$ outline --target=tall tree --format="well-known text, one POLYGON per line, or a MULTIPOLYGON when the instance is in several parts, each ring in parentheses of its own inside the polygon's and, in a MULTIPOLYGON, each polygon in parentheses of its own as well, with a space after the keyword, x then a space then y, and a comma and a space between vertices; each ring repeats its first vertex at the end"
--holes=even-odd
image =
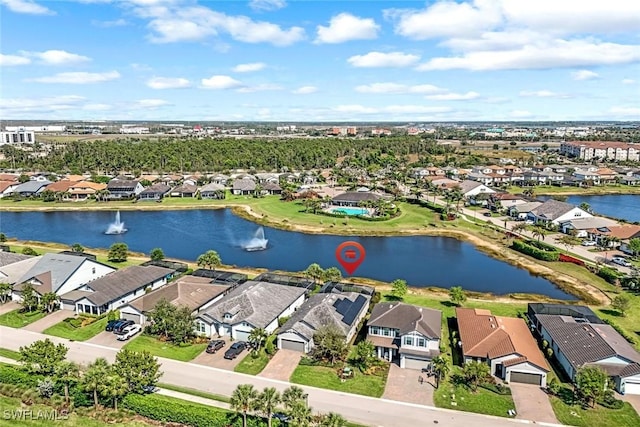
POLYGON ((343 279, 342 278, 342 274, 340 270, 336 267, 331 267, 325 270, 324 269, 323 280, 326 282, 338 282, 343 279))
POLYGON ((617 295, 612 301, 611 306, 620 312, 622 316, 626 316, 626 311, 630 308, 631 304, 631 300, 629 295, 623 293, 617 295))
POLYGON ((35 290, 34 286, 30 283, 26 283, 23 287, 21 293, 21 304, 24 311, 31 312, 37 309, 39 301, 39 297, 35 290))
POLYGON ((56 366, 55 371, 54 377, 56 382, 63 384, 64 388, 64 392, 65 402, 69 404, 69 390, 70 386, 78 382, 80 378, 80 369, 79 365, 74 362, 67 361, 63 361, 56 366))
POLYGON ((102 396, 112 400, 114 408, 117 412, 118 408, 118 400, 126 395, 129 391, 129 385, 126 380, 115 372, 110 372, 105 379, 100 390, 102 396))
POLYGON ((343 331, 332 325, 327 325, 317 329, 313 337, 315 345, 312 351, 312 357, 318 360, 323 360, 333 364, 340 360, 344 360, 348 353, 348 348, 343 331))
POLYGON ((628 247, 633 253, 634 256, 639 256, 640 254, 640 238, 633 238, 629 240, 628 247))
POLYGON ((347 423, 345 419, 339 414, 331 412, 322 417, 320 424, 321 427, 346 427, 347 423))
POLYGON ((588 366, 579 369, 576 375, 575 380, 576 388, 580 396, 593 406, 595 406, 595 402, 605 396, 608 384, 608 374, 599 367, 592 366, 588 366))
POLYGON ((186 343, 195 335, 194 326, 194 317, 192 314, 192 309, 186 306, 177 307, 173 314, 173 315, 170 319, 169 334, 168 338, 173 342, 179 344, 186 343))
POLYGON ((130 391, 143 395, 145 387, 155 386, 162 374, 158 360, 147 351, 137 352, 126 349, 122 349, 116 355, 113 371, 126 380, 130 391))
POLYGON ((243 417, 243 427, 247 427, 247 416, 249 411, 253 410, 256 406, 256 401, 258 397, 258 393, 251 384, 241 384, 233 391, 230 402, 231 409, 241 413, 243 417))
POLYGON ((71 251, 77 253, 82 253, 84 252, 84 248, 81 244, 77 243, 76 243, 71 246, 71 251))
POLYGON ((123 262, 127 261, 128 255, 128 247, 126 243, 119 242, 111 245, 108 254, 108 260, 115 262, 123 262))
POLYGON ((401 279, 397 279, 392 282, 391 287, 392 285, 392 291, 391 293, 393 297, 399 300, 403 300, 406 295, 408 291, 408 286, 406 281, 401 279))
POLYGON ((160 248, 155 248, 151 250, 150 255, 150 259, 153 261, 160 261, 164 259, 165 257, 163 250, 160 248))
POLYGON ((471 361, 465 363, 463 369, 463 375, 466 383, 470 385, 471 389, 475 392, 479 384, 487 378, 490 374, 490 369, 488 365, 482 362, 471 361))
POLYGON ((158 301, 153 309, 149 313, 149 317, 152 321, 151 330, 155 333, 164 335, 165 337, 169 337, 169 333, 175 313, 176 307, 169 302, 166 298, 163 298, 158 301))
POLYGON ((221 265, 221 259, 218 253, 214 250, 209 250, 202 254, 197 258, 197 265, 200 267, 205 267, 209 269, 215 269, 221 265))
POLYGON ((449 289, 449 298, 451 302, 457 306, 461 306, 466 300, 467 298, 465 293, 462 287, 460 286, 455 286, 449 289))
POLYGON ((367 340, 363 340, 356 345, 354 361, 355 363, 361 371, 367 371, 376 360, 375 351, 375 347, 372 342, 367 340))
POLYGON ((545 230, 540 227, 535 227, 531 232, 532 236, 538 240, 539 242, 542 240, 544 240, 547 233, 545 230))
POLYGON ((316 283, 323 277, 324 271, 320 266, 320 265, 316 263, 311 263, 304 272, 305 275, 311 279, 316 283))
POLYGON ((29 372, 47 376, 52 376, 55 372, 57 366, 65 360, 68 350, 64 344, 56 344, 48 338, 33 342, 30 346, 20 347, 19 352, 20 353, 19 360, 29 372))
POLYGON ((307 405, 306 401, 297 401, 291 406, 289 414, 290 418, 289 423, 294 426, 301 427, 309 427, 311 424, 311 420, 312 412, 311 408, 307 405))
POLYGON ((284 390, 282 394, 282 402, 289 411, 294 406, 296 402, 301 401, 306 403, 307 395, 303 389, 298 386, 293 385, 284 390))
POLYGON ((271 427, 272 421, 272 416, 277 409, 282 400, 280 393, 273 387, 267 387, 262 391, 258 397, 257 406, 261 413, 264 414, 267 420, 268 427, 271 427))
POLYGON ((435 375, 436 381, 436 388, 439 388, 440 383, 442 379, 446 378, 447 374, 449 373, 450 369, 448 362, 446 358, 442 356, 437 356, 432 359, 432 364, 435 375))
POLYGON ((82 388, 86 391, 92 393, 94 400, 94 406, 97 411, 99 402, 99 392, 101 391, 104 382, 110 370, 110 366, 105 358, 99 358, 92 362, 88 367, 81 380, 82 388))
POLYGON ((2 282, 1 284, 0 282, 0 303, 5 304, 11 297, 12 290, 13 288, 11 284, 2 282))
POLYGON ((41 296, 41 304, 44 309, 48 313, 53 312, 59 304, 60 298, 55 292, 48 292, 41 296))

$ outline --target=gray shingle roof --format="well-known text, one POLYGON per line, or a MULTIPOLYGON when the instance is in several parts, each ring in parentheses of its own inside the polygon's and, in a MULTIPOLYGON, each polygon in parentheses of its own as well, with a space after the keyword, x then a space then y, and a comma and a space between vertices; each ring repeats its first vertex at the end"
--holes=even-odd
POLYGON ((45 274, 50 273, 51 288, 45 292, 51 291, 56 292, 84 262, 92 262, 81 256, 77 256, 62 254, 45 253, 36 264, 25 273, 16 283, 20 284, 28 281, 38 276, 45 274))
POLYGON ((52 183, 49 181, 28 181, 15 187, 13 191, 15 193, 35 193, 44 189, 48 185, 52 183))
POLYGON ((0 251, 0 267, 3 267, 26 259, 32 258, 32 256, 15 253, 10 252, 0 251))
POLYGON ((375 306, 368 322, 368 326, 376 326, 393 328, 399 330, 401 335, 414 331, 416 331, 428 338, 440 338, 441 334, 442 311, 401 303, 394 302, 392 303, 380 303, 375 306))
POLYGON ((172 189, 171 191, 172 195, 174 193, 195 193, 197 190, 197 186, 192 184, 188 184, 186 183, 172 189))
MULTIPOLYGON (((460 188, 462 193, 465 194, 474 189, 480 186, 485 185, 478 181, 468 180, 464 180, 458 184, 460 188)), ((470 176, 472 176, 471 173, 470 176)))
POLYGON ((133 180, 111 179, 107 185, 107 190, 116 189, 120 190, 123 189, 130 189, 130 191, 134 191, 135 188, 139 182, 140 181, 134 180, 133 180))
POLYGON ((140 195, 142 196, 150 194, 158 194, 163 195, 167 193, 171 190, 171 188, 165 184, 161 183, 157 183, 152 185, 141 192, 140 195))
POLYGON ((11 284, 16 284, 24 276, 25 272, 29 270, 43 257, 38 256, 36 257, 30 257, 17 262, 0 267, 1 277, 0 281, 11 284))
POLYGON ((233 182, 233 190, 248 191, 253 191, 256 189, 256 185, 255 181, 247 178, 242 178, 244 179, 238 179, 233 182))
POLYGON ((94 292, 86 297, 97 306, 101 306, 110 302, 118 299, 140 288, 150 285, 154 282, 168 275, 173 274, 175 270, 162 267, 152 266, 131 266, 114 272, 88 283, 87 286, 94 292))
POLYGON ((214 304, 201 314, 202 319, 211 322, 236 324, 242 322, 247 322, 257 328, 265 328, 296 300, 306 292, 305 288, 281 285, 264 282, 247 281, 233 290, 219 301, 214 304), (225 312, 233 315, 231 320, 224 320, 225 312))
POLYGON ((539 206, 530 212, 538 217, 544 218, 550 220, 554 220, 559 217, 567 213, 577 207, 573 205, 568 203, 550 199, 544 202, 539 206))
POLYGON ((204 185, 200 190, 201 193, 212 192, 222 191, 226 188, 223 185, 215 183, 211 183, 204 185))
POLYGON ((352 191, 350 192, 346 192, 338 195, 332 198, 332 201, 347 202, 374 201, 380 200, 381 196, 377 194, 369 192, 356 192, 352 191))
POLYGON ((148 312, 154 308, 160 300, 165 299, 172 304, 176 306, 185 306, 194 311, 229 289, 229 285, 212 284, 212 279, 192 276, 183 276, 178 280, 149 293, 129 303, 129 305, 135 308, 142 313, 148 312))
POLYGON ((281 332, 294 331, 311 342, 317 329, 323 326, 333 325, 343 331, 346 337, 352 328, 357 327, 357 320, 362 312, 367 310, 369 300, 369 296, 353 292, 346 293, 316 294, 312 296, 301 306, 281 328, 281 332), (345 319, 345 312, 340 313, 337 302, 344 301, 348 304, 355 302, 360 295, 364 300, 363 305, 353 307, 359 309, 357 315, 351 315, 345 319), (345 320, 351 322, 345 324, 345 320))

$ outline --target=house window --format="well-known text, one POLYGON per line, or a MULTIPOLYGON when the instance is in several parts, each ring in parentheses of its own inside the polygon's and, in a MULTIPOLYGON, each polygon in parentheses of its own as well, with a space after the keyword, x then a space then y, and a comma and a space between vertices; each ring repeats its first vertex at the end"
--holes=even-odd
POLYGON ((409 346, 413 345, 413 337, 409 336, 406 336, 404 339, 404 344, 409 346))
POLYGON ((383 334, 381 335, 386 336, 391 336, 391 332, 389 328, 383 328, 383 334))
POLYGON ((427 347, 427 343, 425 339, 423 338, 418 338, 417 341, 417 346, 422 347, 427 347))
POLYGON ((224 315, 224 319, 227 320, 231 319, 232 318, 231 314, 227 313, 224 315))
POLYGON ((370 326, 370 334, 375 335, 380 335, 380 328, 376 326, 372 326, 371 328, 370 326))

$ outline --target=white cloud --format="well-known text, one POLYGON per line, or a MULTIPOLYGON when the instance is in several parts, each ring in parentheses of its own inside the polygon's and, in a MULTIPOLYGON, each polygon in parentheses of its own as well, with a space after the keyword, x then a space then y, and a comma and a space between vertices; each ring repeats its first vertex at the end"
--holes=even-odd
POLYGON ((242 93, 250 93, 262 91, 269 91, 280 90, 284 89, 280 86, 275 84, 271 84, 265 83, 267 84, 260 84, 252 86, 244 86, 237 89, 237 92, 242 93))
POLYGON ((628 78, 626 78, 622 80, 622 84, 628 85, 637 83, 636 82, 636 80, 628 78))
POLYGON ((142 99, 136 101, 131 104, 129 104, 130 108, 137 109, 155 109, 166 106, 171 105, 171 103, 165 100, 161 99, 142 99))
POLYGON ((124 19, 121 18, 119 19, 107 21, 103 21, 93 20, 91 24, 98 27, 107 28, 126 26, 130 24, 124 19))
POLYGON ((451 108, 447 107, 435 107, 420 105, 391 105, 379 108, 375 107, 365 106, 357 104, 350 104, 348 105, 340 105, 332 108, 333 111, 341 113, 352 114, 414 114, 419 113, 423 114, 425 113, 429 114, 434 113, 443 113, 451 111, 451 108))
POLYGON ((302 86, 292 91, 292 93, 297 94, 310 94, 314 93, 318 91, 318 88, 314 86, 302 86))
POLYGON ((69 84, 85 84, 100 83, 118 79, 122 76, 116 71, 111 71, 109 72, 100 73, 80 72, 70 72, 58 73, 54 75, 31 79, 27 81, 42 83, 69 84))
POLYGON ((157 77, 153 77, 146 82, 146 85, 151 88, 160 90, 164 89, 168 89, 185 88, 190 86, 190 81, 185 78, 157 77))
POLYGON ((113 106, 108 104, 98 103, 95 103, 91 104, 87 104, 82 107, 83 110, 92 111, 107 111, 113 109, 113 106))
POLYGON ((278 10, 283 8, 287 6, 286 0, 251 0, 248 5, 253 9, 257 11, 269 11, 278 10))
POLYGON ((240 64, 236 65, 232 70, 235 72, 243 73, 248 72, 253 72, 261 70, 265 68, 267 64, 260 62, 255 62, 257 63, 252 63, 240 64))
POLYGON ((520 119, 525 118, 530 118, 534 116, 535 115, 526 110, 513 110, 509 112, 509 116, 512 118, 520 119))
POLYGON ((46 7, 39 4, 31 0, 0 0, 0 4, 4 5, 13 12, 18 13, 40 15, 53 15, 56 13, 46 7))
POLYGON ((91 61, 91 58, 81 55, 72 53, 62 50, 46 50, 48 51, 38 52, 21 51, 20 53, 24 56, 38 58, 43 63, 49 65, 66 65, 91 61))
POLYGON ((379 83, 374 83, 366 85, 360 85, 355 87, 356 91, 361 93, 384 94, 434 94, 446 92, 446 89, 440 88, 436 86, 427 84, 417 85, 407 85, 391 82, 381 82, 379 83))
POLYGON ((571 73, 573 79, 579 81, 596 79, 600 77, 599 74, 589 70, 579 70, 571 73))
POLYGON ((523 97, 552 98, 566 99, 572 97, 572 95, 554 92, 549 90, 538 90, 534 91, 522 91, 518 94, 523 97))
POLYGON ((68 110, 77 108, 79 103, 84 101, 86 98, 75 95, 67 95, 63 96, 38 98, 22 98, 4 99, 0 105, 0 112, 3 117, 13 116, 14 117, 19 116, 24 118, 25 114, 42 113, 50 113, 62 110, 68 110))
POLYGON ((353 67, 364 67, 368 68, 381 67, 396 67, 396 68, 412 66, 420 60, 419 55, 407 54, 400 52, 391 52, 387 53, 374 51, 363 55, 356 55, 351 57, 347 60, 353 67))
POLYGON ((451 92, 449 93, 430 95, 424 97, 429 100, 446 101, 455 101, 472 100, 477 99, 481 96, 478 92, 470 91, 465 93, 455 93, 451 92))
POLYGON ((640 108, 638 107, 612 107, 609 111, 609 112, 618 116, 624 116, 635 117, 636 120, 640 120, 640 108))
POLYGON ((31 61, 30 59, 22 56, 14 55, 8 55, 0 54, 0 66, 12 66, 25 65, 30 63, 31 61))
POLYGON ((322 44, 332 44, 341 43, 352 40, 368 40, 377 38, 377 34, 381 27, 371 18, 361 18, 348 13, 341 13, 330 18, 329 26, 317 26, 317 35, 315 43, 322 44))
POLYGON ((236 88, 243 86, 241 82, 229 76, 223 75, 214 75, 209 78, 202 79, 201 84, 203 88, 210 89, 220 90, 236 88))

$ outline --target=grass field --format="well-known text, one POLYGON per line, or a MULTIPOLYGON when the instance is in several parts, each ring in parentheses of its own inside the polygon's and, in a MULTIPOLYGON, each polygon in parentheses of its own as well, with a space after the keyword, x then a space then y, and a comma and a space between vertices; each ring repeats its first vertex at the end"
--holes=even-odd
POLYGON ((557 397, 550 397, 552 407, 559 422, 566 425, 585 427, 609 427, 613 426, 620 427, 636 427, 640 425, 640 417, 629 403, 625 403, 622 409, 608 409, 598 405, 595 408, 583 409, 581 404, 570 405, 563 402, 563 400, 557 397))
POLYGON ((436 407, 458 410, 463 411, 503 417, 508 417, 508 410, 516 408, 511 395, 501 395, 485 389, 480 388, 474 393, 465 387, 459 386, 455 386, 451 383, 445 382, 440 387, 434 391, 434 403, 436 407))
POLYGON ((253 351, 245 357, 240 362, 234 369, 235 372, 243 373, 251 375, 256 375, 260 373, 265 367, 268 363, 270 359, 268 355, 262 350, 256 355, 253 351))
POLYGON ((365 375, 356 370, 354 377, 343 382, 337 375, 337 368, 324 367, 320 366, 310 366, 299 364, 289 380, 293 383, 323 388, 342 392, 351 393, 374 397, 381 397, 384 391, 388 370, 386 370, 375 375, 365 375))
POLYGON ((0 316, 0 325, 15 328, 20 328, 32 323, 44 317, 45 317, 46 313, 40 311, 26 312, 21 312, 22 309, 20 308, 4 314, 0 316))
POLYGON ((92 323, 87 326, 75 328, 65 321, 60 322, 50 327, 43 331, 44 334, 51 335, 76 341, 85 341, 104 331, 107 323, 107 319, 106 317, 92 323))
MULTIPOLYGON (((640 186, 635 186, 610 184, 610 185, 595 186, 587 188, 581 188, 577 187, 541 185, 539 186, 531 187, 535 195, 594 195, 617 194, 640 194, 640 186)), ((507 191, 514 194, 522 194, 526 188, 515 186, 510 186, 507 191)))
POLYGON ((154 356, 172 359, 186 362, 192 360, 206 349, 207 344, 194 344, 183 347, 160 341, 152 336, 144 335, 140 335, 125 345, 124 348, 135 352, 147 351, 154 356))
POLYGON ((18 360, 20 356, 19 352, 3 348, 0 348, 0 357, 4 357, 9 359, 18 360))

